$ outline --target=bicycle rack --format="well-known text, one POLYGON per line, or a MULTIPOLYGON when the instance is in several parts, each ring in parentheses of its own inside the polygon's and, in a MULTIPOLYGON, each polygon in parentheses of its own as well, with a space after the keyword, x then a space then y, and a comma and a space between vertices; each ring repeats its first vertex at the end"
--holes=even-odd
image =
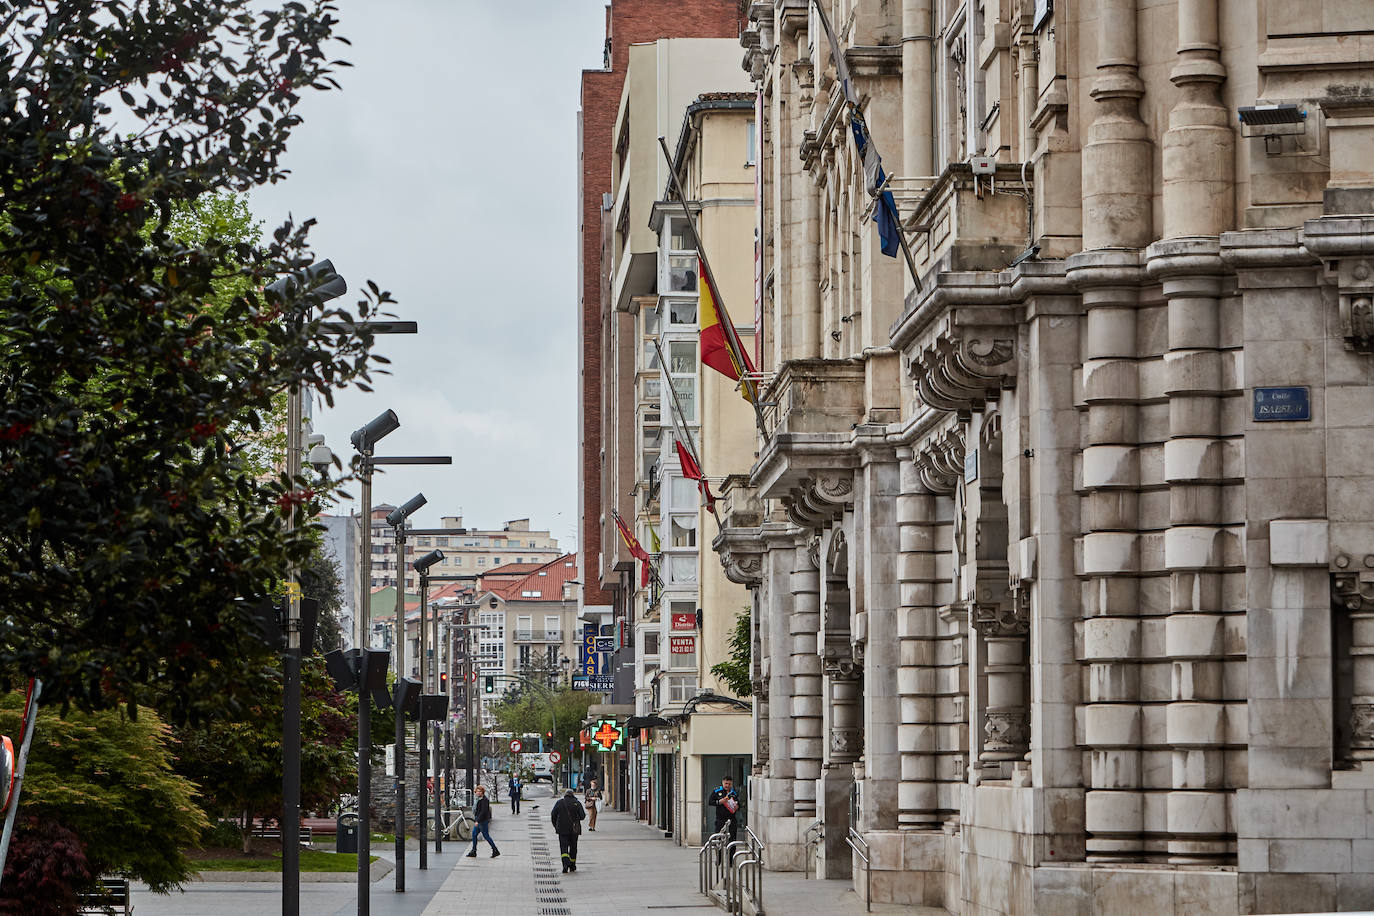
POLYGON ((744 916, 746 901, 752 906, 752 913, 758 916, 763 914, 762 892, 763 844, 752 830, 745 826, 745 838, 729 842, 725 831, 712 835, 703 845, 699 853, 699 891, 734 916, 744 916))

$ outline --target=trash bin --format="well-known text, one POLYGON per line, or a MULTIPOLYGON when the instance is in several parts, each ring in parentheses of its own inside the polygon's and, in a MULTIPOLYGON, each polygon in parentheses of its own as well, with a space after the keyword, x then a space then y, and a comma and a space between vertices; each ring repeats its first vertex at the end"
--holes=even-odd
POLYGON ((336 818, 336 853, 359 853, 359 818, 357 812, 343 812, 336 818))

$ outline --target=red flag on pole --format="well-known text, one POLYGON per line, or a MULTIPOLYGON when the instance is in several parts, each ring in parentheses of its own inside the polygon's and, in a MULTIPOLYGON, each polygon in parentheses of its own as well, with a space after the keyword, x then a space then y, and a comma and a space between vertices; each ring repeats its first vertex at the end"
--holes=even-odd
POLYGON ((681 439, 677 439, 675 443, 681 469, 684 477, 697 481, 698 487, 704 497, 708 511, 714 512, 715 497, 710 490, 709 483, 699 465, 681 439))
POLYGON ((625 544, 633 557, 647 563, 649 559, 649 555, 642 546, 635 536, 631 533, 622 517, 618 513, 613 511, 613 517, 625 544))

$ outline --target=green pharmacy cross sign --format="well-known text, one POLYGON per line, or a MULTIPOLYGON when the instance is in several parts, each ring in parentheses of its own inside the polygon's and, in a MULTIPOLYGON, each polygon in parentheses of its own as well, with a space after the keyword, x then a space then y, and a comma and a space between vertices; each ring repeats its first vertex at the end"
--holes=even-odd
POLYGON ((600 745, 600 749, 604 751, 612 751, 623 743, 624 732, 615 724, 614 720, 601 720, 596 730, 591 737, 600 745))

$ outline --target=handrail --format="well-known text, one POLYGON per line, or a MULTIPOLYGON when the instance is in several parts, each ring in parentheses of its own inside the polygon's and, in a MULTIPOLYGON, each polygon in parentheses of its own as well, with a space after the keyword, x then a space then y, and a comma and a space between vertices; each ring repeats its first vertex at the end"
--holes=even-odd
POLYGON ((868 844, 859 833, 850 827, 846 842, 856 855, 860 857, 864 863, 866 892, 865 896, 866 912, 871 912, 871 874, 869 848, 868 844), (861 844, 863 849, 858 848, 861 844))
POLYGON ((727 832, 723 830, 709 837, 699 851, 699 893, 709 897, 713 891, 723 890, 725 910, 735 916, 743 916, 746 893, 756 916, 763 914, 762 893, 762 870, 764 855, 764 844, 747 825, 744 838, 729 841, 727 832))
POLYGON ((824 837, 824 824, 818 817, 804 832, 803 839, 804 875, 805 879, 810 879, 810 864, 812 856, 810 848, 818 845, 824 837))

